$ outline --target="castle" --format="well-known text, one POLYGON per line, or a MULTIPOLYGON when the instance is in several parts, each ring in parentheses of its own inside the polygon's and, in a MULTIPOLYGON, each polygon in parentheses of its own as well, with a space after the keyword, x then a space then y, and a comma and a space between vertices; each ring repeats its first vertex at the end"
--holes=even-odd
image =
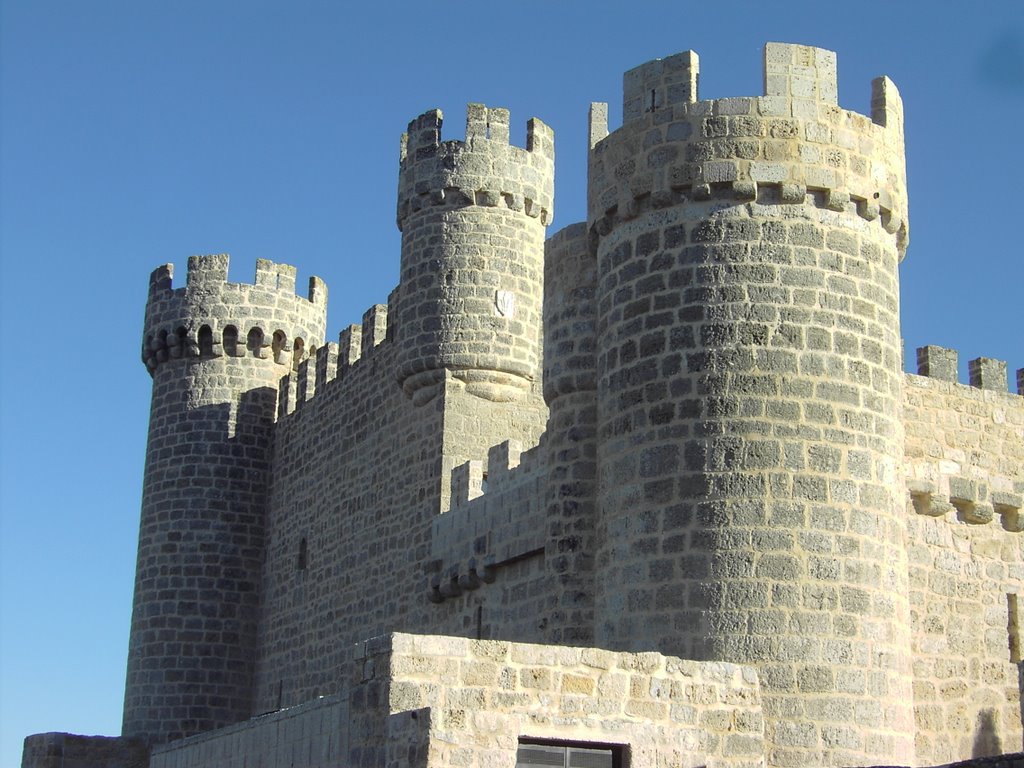
POLYGON ((700 101, 695 53, 654 60, 625 73, 622 126, 609 133, 605 104, 591 107, 587 220, 547 236, 553 201, 554 133, 536 118, 528 123, 525 149, 509 145, 509 112, 470 104, 464 141, 443 140, 438 110, 415 119, 402 142, 397 215, 402 235, 400 284, 334 342, 326 342, 327 287, 317 278, 297 297, 295 268, 260 260, 254 284, 229 283, 227 256, 193 256, 183 285, 167 264, 151 277, 141 352, 153 386, 122 738, 40 734, 26 739, 24 768, 315 766, 716 766, 927 765, 1022 750, 1021 594, 1024 590, 1024 368, 1009 393, 1005 362, 970 360, 970 385, 958 383, 956 352, 932 346, 917 350, 917 375, 902 372, 898 268, 909 234, 901 100, 890 79, 874 80, 869 118, 838 107, 835 53, 773 42, 764 51, 764 96, 700 101))

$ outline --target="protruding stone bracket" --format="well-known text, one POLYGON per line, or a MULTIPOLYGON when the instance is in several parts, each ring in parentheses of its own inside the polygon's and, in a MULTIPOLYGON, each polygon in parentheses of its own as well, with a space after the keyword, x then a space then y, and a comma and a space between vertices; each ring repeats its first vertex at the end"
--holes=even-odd
POLYGON ((940 517, 955 509, 959 521, 974 525, 990 524, 998 514, 1003 529, 1010 532, 1024 532, 1024 515, 1020 512, 1024 504, 1024 494, 1006 491, 990 491, 987 483, 963 477, 950 477, 948 499, 942 495, 934 482, 926 479, 908 479, 906 485, 916 513, 925 516, 940 517))
POLYGON ((967 523, 974 524, 986 524, 992 521, 994 513, 993 505, 988 502, 988 490, 987 485, 971 479, 956 477, 951 477, 949 481, 950 491, 950 501, 957 510, 958 518, 967 523))
POLYGON ((1012 532, 1024 532, 1024 515, 1020 512, 1024 504, 1024 494, 1001 491, 993 491, 991 495, 994 511, 1000 516, 1002 527, 1006 530, 1012 532))
POLYGON ((468 591, 473 591, 496 581, 498 568, 502 565, 496 561, 494 555, 482 555, 469 558, 465 564, 457 563, 444 568, 440 561, 433 561, 427 569, 436 571, 429 579, 427 598, 431 603, 440 603, 445 600, 460 596, 468 591))
POLYGON ((757 199, 758 185, 756 181, 744 180, 732 181, 733 194, 738 201, 745 201, 749 202, 757 199))
POLYGON ((497 567, 493 556, 487 556, 482 558, 472 557, 468 562, 468 567, 476 576, 481 582, 489 584, 495 582, 497 567))
POLYGON ((439 590, 442 597, 448 599, 460 596, 463 591, 460 584, 458 566, 453 566, 446 570, 444 574, 439 577, 439 590))
POLYGON ((857 201, 857 210, 860 217, 868 221, 873 221, 879 218, 881 210, 877 200, 862 199, 857 201))
POLYGON ((939 495, 935 486, 932 482, 925 480, 908 480, 907 485, 915 510, 919 514, 935 517, 943 516, 954 509, 953 505, 939 495))
POLYGON ((849 192, 833 189, 828 189, 825 194, 825 204, 828 209, 833 211, 840 212, 844 211, 850 202, 850 196, 849 192))
POLYGON ((439 587, 440 581, 439 577, 434 577, 430 582, 428 594, 428 600, 433 603, 438 604, 443 602, 444 598, 440 591, 439 587))

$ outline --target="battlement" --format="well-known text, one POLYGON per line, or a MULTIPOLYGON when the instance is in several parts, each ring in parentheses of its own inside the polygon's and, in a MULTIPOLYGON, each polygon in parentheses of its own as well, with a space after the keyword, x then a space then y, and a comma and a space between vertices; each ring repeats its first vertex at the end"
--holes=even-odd
POLYGON ((1020 462, 1024 455, 1024 402, 1017 395, 1024 395, 1024 368, 1017 371, 1017 394, 1008 392, 1006 362, 982 357, 970 360, 968 383, 958 381, 958 351, 936 346, 917 348, 917 375, 907 375, 906 409, 907 449, 906 485, 916 513, 936 518, 952 513, 960 522, 980 526, 997 521, 1004 530, 1016 533, 1024 531, 1024 480, 1020 462))
POLYGON ((337 342, 329 342, 314 350, 310 348, 308 358, 295 365, 279 382, 278 418, 282 418, 300 408, 332 382, 344 380, 349 370, 362 360, 369 359, 383 343, 389 339, 392 329, 389 323, 389 304, 375 304, 365 311, 360 325, 350 325, 340 331, 337 342))
POLYGON ((886 231, 896 235, 901 255, 909 242, 903 138, 903 105, 894 83, 883 76, 872 81, 870 117, 838 108, 835 53, 801 45, 770 43, 764 49, 764 95, 724 99, 698 100, 699 59, 692 51, 647 63, 625 73, 623 126, 609 134, 606 107, 598 103, 591 108, 590 208, 587 222, 600 234, 607 234, 617 220, 628 220, 648 209, 664 208, 685 201, 723 200, 738 203, 781 204, 808 203, 837 212, 849 212, 869 221, 879 221, 886 231))
POLYGON ((546 530, 539 502, 545 474, 539 459, 539 446, 524 452, 519 441, 508 440, 489 449, 486 462, 475 460, 463 463, 452 470, 450 509, 433 519, 431 543, 432 559, 428 595, 430 601, 439 602, 494 581, 502 566, 542 551, 545 545, 546 530))
POLYGON ((545 225, 551 221, 553 209, 554 135, 549 127, 535 117, 527 121, 526 149, 509 145, 509 113, 507 109, 486 107, 480 104, 469 104, 467 108, 466 137, 464 141, 441 139, 442 113, 437 109, 426 112, 411 122, 401 141, 397 222, 400 230, 410 215, 427 206, 465 207, 469 206, 504 207, 538 219, 545 225))
POLYGON ((295 295, 296 267, 263 259, 257 260, 254 283, 233 283, 228 280, 229 255, 224 254, 189 257, 185 286, 174 288, 174 264, 167 263, 151 272, 145 318, 142 359, 151 373, 161 364, 170 360, 252 356, 284 366, 296 367, 322 340, 326 323, 327 287, 319 277, 310 277, 306 298, 295 295))
MULTIPOLYGON (((765 46, 763 60, 763 98, 785 100, 789 106, 784 108, 781 101, 765 104, 770 108, 797 116, 818 117, 805 102, 817 102, 827 105, 838 105, 838 84, 837 57, 835 52, 815 47, 769 41, 765 46)), ((699 58, 696 52, 689 50, 668 57, 651 60, 626 72, 623 77, 623 121, 627 122, 674 105, 699 102, 699 58)), ((898 121, 902 127, 903 104, 889 78, 881 77, 872 82, 871 117, 876 124, 884 126, 898 121)), ((711 104, 731 98, 706 102, 711 104)))
MULTIPOLYGON (((266 259, 257 259, 254 284, 232 283, 228 280, 229 254, 190 255, 187 263, 186 286, 175 289, 173 284, 174 264, 169 262, 154 269, 150 276, 150 298, 159 297, 169 291, 176 291, 180 294, 190 289, 194 292, 200 291, 218 290, 222 285, 244 287, 256 286, 269 290, 295 293, 297 268, 291 265, 276 263, 266 259)), ((326 285, 320 277, 312 276, 309 281, 305 299, 312 304, 325 304, 327 299, 326 285)))
MULTIPOLYGON (((917 375, 956 384, 960 383, 958 369, 958 351, 951 349, 931 345, 916 348, 917 375)), ((1007 362, 982 356, 968 361, 968 386, 994 392, 1009 392, 1007 362)), ((1016 394, 1024 396, 1024 367, 1016 370, 1016 394)))
POLYGON ((662 59, 654 59, 626 72, 623 77, 623 122, 641 117, 645 112, 655 111, 676 104, 696 102, 698 97, 699 57, 695 51, 687 51, 662 59))

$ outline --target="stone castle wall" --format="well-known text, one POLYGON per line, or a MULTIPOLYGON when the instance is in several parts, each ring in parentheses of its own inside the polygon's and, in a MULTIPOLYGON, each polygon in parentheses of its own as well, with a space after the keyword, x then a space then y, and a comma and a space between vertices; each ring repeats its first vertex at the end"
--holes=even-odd
POLYGON ((206 735, 198 735, 154 750, 150 768, 270 768, 283 765, 306 768, 326 765, 436 767, 455 765, 475 768, 515 766, 520 741, 567 740, 628 750, 629 766, 644 768, 670 764, 687 768, 754 768, 761 764, 763 726, 756 673, 749 668, 728 664, 685 661, 652 653, 631 654, 567 647, 395 634, 360 644, 350 678, 337 694, 206 735))
MULTIPOLYGON (((507 438, 533 446, 544 428, 539 349, 541 334, 540 293, 544 231, 550 209, 553 150, 550 130, 535 120, 529 124, 526 149, 508 145, 508 111, 469 105, 466 141, 441 141, 441 114, 433 111, 412 122, 403 148, 399 218, 403 233, 402 280, 388 302, 366 313, 362 327, 343 331, 336 351, 330 345, 283 387, 282 412, 274 434, 275 462, 271 486, 254 712, 270 710, 332 691, 356 641, 393 630, 479 635, 508 612, 507 598, 456 602, 438 608, 430 602, 432 524, 449 505, 451 469, 507 438)), ((517 639, 537 639, 537 634, 525 627, 508 630, 517 639)))
POLYGON ((904 416, 906 427, 906 471, 910 493, 908 505, 908 553, 918 759, 924 763, 950 761, 969 754, 995 754, 1022 749, 1021 601, 1024 597, 1024 524, 1020 509, 1024 490, 1024 397, 1006 392, 1005 366, 986 382, 976 379, 974 387, 957 384, 955 352, 925 347, 921 356, 929 358, 929 377, 907 375, 904 384, 904 416), (936 361, 951 363, 936 371, 936 361))
POLYGON ((275 439, 275 467, 267 526, 262 615, 253 713, 268 711, 332 692, 356 642, 366 636, 367 628, 430 632, 442 625, 459 635, 473 630, 463 620, 475 622, 474 607, 466 607, 458 617, 439 620, 428 599, 431 526, 440 511, 441 477, 450 475, 451 466, 486 451, 489 444, 503 435, 514 435, 524 443, 536 442, 543 423, 540 404, 520 403, 515 418, 494 403, 469 395, 458 383, 449 381, 437 398, 416 406, 394 379, 394 348, 384 339, 330 380, 318 386, 315 396, 278 421, 275 439))

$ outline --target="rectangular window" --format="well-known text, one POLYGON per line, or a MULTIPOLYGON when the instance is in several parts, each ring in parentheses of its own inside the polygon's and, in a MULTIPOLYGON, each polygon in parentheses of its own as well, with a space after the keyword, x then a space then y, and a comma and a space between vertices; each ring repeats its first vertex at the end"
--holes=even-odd
POLYGON ((626 746, 584 742, 575 742, 521 738, 517 752, 516 768, 627 768, 625 758, 626 746))

